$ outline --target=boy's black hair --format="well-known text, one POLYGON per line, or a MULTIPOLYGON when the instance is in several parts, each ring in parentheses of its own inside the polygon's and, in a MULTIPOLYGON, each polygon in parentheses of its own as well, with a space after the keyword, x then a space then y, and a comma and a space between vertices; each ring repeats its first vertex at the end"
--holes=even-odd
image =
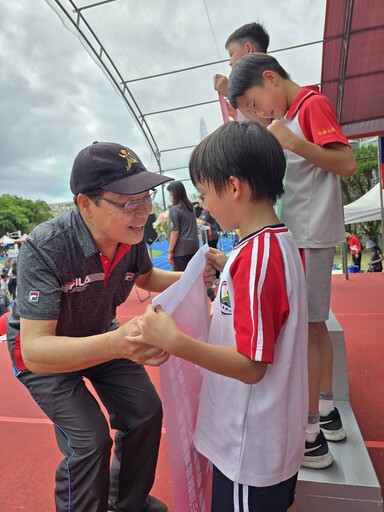
POLYGON ((233 176, 248 184, 251 190, 251 197, 252 201, 270 200, 274 203, 284 192, 283 180, 286 164, 284 152, 276 137, 257 122, 251 121, 240 123, 233 121, 225 124, 216 130, 202 141, 192 152, 189 164, 189 173, 194 186, 205 183, 213 187, 219 196, 224 192, 228 185, 228 179, 233 176))
POLYGON ((272 71, 279 75, 282 79, 290 79, 290 76, 279 63, 275 58, 270 55, 262 53, 251 53, 239 59, 233 68, 228 81, 228 98, 231 104, 235 108, 237 108, 236 98, 243 95, 251 86, 263 86, 263 73, 266 71, 272 71))
POLYGON ((248 42, 250 42, 255 46, 258 51, 266 53, 268 49, 269 43, 269 35, 264 26, 260 23, 254 23, 245 24, 233 32, 228 38, 225 44, 225 48, 228 49, 229 44, 233 42, 237 42, 242 45, 244 45, 248 42))

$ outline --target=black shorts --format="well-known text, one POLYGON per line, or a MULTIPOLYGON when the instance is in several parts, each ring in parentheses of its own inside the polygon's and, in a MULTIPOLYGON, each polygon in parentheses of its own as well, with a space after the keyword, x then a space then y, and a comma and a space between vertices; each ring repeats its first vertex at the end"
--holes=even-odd
POLYGON ((294 503, 294 493, 298 474, 283 482, 267 487, 255 487, 234 483, 224 475, 214 466, 213 471, 212 496, 212 503, 211 512, 285 512, 294 503))

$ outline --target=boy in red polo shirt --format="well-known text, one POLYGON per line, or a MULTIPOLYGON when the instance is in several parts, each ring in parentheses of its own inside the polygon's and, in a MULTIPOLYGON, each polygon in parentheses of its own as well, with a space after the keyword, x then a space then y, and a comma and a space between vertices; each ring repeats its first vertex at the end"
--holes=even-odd
POLYGON ((339 180, 339 176, 351 176, 355 171, 356 163, 347 139, 343 135, 329 100, 319 93, 308 88, 302 88, 290 79, 289 75, 272 56, 260 53, 254 53, 241 58, 234 67, 228 82, 228 97, 233 107, 238 109, 248 118, 253 115, 275 120, 267 127, 278 139, 286 153, 287 161, 285 192, 283 197, 281 219, 293 233, 297 244, 305 253, 309 325, 308 363, 309 367, 309 411, 306 442, 306 452, 302 466, 314 468, 324 468, 332 464, 333 458, 328 448, 327 440, 340 441, 346 437, 339 414, 333 403, 332 379, 333 354, 331 341, 326 325, 329 313, 331 275, 335 245, 345 240, 345 234, 339 180))

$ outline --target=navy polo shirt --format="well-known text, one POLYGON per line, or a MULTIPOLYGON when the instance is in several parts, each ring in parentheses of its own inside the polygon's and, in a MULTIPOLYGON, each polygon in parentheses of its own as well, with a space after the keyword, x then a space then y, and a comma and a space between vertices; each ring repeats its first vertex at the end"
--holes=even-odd
POLYGON ((17 369, 22 370, 26 368, 21 358, 19 343, 19 317, 35 320, 57 320, 56 335, 60 336, 81 337, 95 335, 105 332, 116 314, 116 308, 126 300, 138 275, 151 271, 152 265, 145 242, 129 246, 122 244, 118 248, 113 265, 99 251, 77 208, 71 211, 37 226, 22 245, 18 259, 18 294, 14 311, 9 319, 8 334, 8 343, 13 361, 17 369))

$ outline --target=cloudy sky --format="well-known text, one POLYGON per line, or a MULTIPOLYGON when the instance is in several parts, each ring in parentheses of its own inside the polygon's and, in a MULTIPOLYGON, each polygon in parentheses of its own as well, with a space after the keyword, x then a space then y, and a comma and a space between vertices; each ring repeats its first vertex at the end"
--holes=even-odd
MULTIPOLYGON (((155 157, 137 124, 123 100, 79 38, 69 19, 54 0, 18 0, 3 2, 0 23, 0 101, 1 113, 0 136, 0 194, 8 193, 35 200, 42 199, 50 203, 70 201, 69 176, 74 157, 84 147, 96 140, 122 143, 134 149, 151 171, 159 171, 155 157)), ((291 0, 283 4, 280 0, 220 0, 149 0, 142 2, 135 0, 113 0, 115 1, 80 11, 106 50, 123 79, 127 81, 224 60, 228 57, 224 45, 229 34, 245 23, 256 21, 264 23, 270 34, 270 51, 322 40, 324 27, 325 0, 291 0)), ((184 72, 128 83, 129 90, 142 114, 161 154, 161 166, 165 171, 186 165, 190 149, 173 151, 165 150, 198 144, 202 126, 209 133, 222 123, 218 102, 201 107, 181 108, 189 105, 216 100, 217 96, 212 87, 213 74, 229 72, 229 65, 225 62, 184 72), (180 109, 173 112, 156 113, 173 108, 180 109)), ((321 70, 321 44, 273 53, 296 82, 302 84, 319 83, 321 70)), ((73 5, 81 8, 98 2, 79 0, 75 2, 61 0, 61 4, 72 20, 77 20, 73 5)), ((188 177, 185 169, 166 173, 180 180, 188 177)), ((99 47, 82 21, 79 25, 95 47, 99 47)))

